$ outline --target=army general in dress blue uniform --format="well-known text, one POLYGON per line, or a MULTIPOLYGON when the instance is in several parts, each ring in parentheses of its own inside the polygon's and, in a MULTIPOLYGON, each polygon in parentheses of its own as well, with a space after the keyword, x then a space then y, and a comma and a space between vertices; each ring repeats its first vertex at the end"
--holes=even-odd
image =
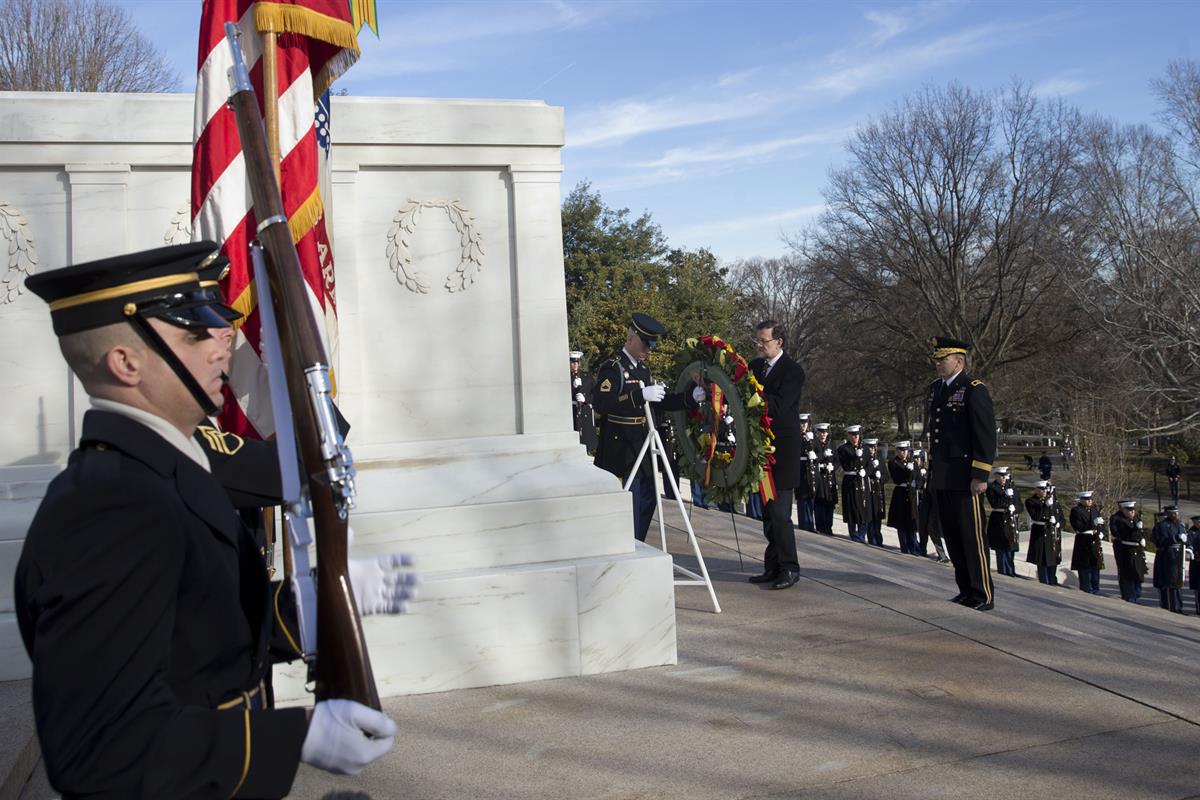
POLYGON ((952 600, 982 611, 991 610, 995 604, 985 537, 985 517, 982 501, 997 449, 995 420, 992 400, 986 386, 966 373, 966 359, 970 344, 954 339, 936 336, 931 342, 937 378, 929 387, 928 417, 930 474, 929 485, 944 540, 953 564, 959 593, 952 600))

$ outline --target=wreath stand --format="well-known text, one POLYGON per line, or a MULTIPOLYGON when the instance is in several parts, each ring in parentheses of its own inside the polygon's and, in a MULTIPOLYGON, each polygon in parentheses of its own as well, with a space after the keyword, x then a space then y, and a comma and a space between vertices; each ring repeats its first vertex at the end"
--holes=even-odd
POLYGON ((656 505, 656 514, 658 518, 663 552, 668 554, 663 510, 661 477, 658 468, 660 464, 673 488, 676 502, 680 510, 693 552, 698 562, 701 575, 672 562, 675 572, 683 574, 687 579, 674 578, 674 586, 706 586, 714 607, 714 613, 721 613, 721 609, 689 516, 685 509, 679 484, 673 473, 661 438, 655 425, 649 402, 644 407, 648 432, 624 486, 625 491, 629 490, 641 464, 649 451, 654 478, 656 505))

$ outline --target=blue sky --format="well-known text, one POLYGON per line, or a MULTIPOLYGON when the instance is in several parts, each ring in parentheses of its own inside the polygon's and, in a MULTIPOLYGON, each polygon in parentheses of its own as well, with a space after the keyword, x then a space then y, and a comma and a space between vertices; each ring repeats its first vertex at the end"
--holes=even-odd
MULTIPOLYGON (((828 169, 842 163, 844 143, 855 127, 923 86, 956 80, 972 88, 992 91, 1018 78, 1046 97, 1061 96, 1084 111, 1132 122, 1154 123, 1155 103, 1148 85, 1173 58, 1200 58, 1200 2, 952 2, 878 3, 760 2, 400 2, 379 0, 381 39, 364 29, 362 59, 335 85, 355 95, 537 99, 566 109, 563 193, 587 179, 610 206, 649 211, 675 247, 712 249, 723 261, 785 253, 782 234, 798 232, 820 212, 828 169)), ((139 26, 176 65, 184 92, 193 89, 199 3, 192 0, 123 0, 139 26)))

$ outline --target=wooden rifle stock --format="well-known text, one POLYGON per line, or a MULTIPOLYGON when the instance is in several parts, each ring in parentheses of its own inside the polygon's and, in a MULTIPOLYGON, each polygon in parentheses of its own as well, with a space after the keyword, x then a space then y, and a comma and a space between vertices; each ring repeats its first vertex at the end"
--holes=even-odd
POLYGON ((348 572, 347 517, 329 477, 328 460, 322 448, 321 409, 316 406, 307 373, 330 366, 316 322, 311 311, 301 265, 290 232, 253 88, 240 88, 228 100, 235 113, 258 228, 257 237, 263 249, 275 311, 287 385, 302 464, 301 473, 306 482, 316 534, 317 640, 315 670, 315 694, 318 700, 343 697, 380 710, 380 703, 348 572))

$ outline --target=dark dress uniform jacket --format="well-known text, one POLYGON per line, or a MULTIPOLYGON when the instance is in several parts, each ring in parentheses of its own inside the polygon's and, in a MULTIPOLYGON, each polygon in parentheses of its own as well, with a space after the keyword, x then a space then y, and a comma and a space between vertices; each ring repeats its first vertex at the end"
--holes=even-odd
MULTIPOLYGON (((634 360, 624 350, 603 363, 597 373, 593 401, 596 412, 601 415, 599 437, 594 464, 614 474, 623 482, 627 479, 648 433, 645 415, 642 388, 653 383, 649 367, 634 360)), ((659 422, 662 412, 682 409, 684 405, 684 393, 667 394, 661 403, 654 404, 655 419, 659 422)), ((639 466, 639 475, 653 479, 652 461, 648 453, 639 466)))
POLYGON ((887 468, 894 486, 889 504, 886 525, 898 529, 916 529, 918 522, 918 499, 917 480, 919 473, 912 461, 903 462, 897 455, 888 460, 887 468))
POLYGON ((216 707, 256 688, 267 671, 273 595, 255 542, 239 524, 225 491, 211 475, 143 424, 117 414, 93 410, 84 417, 80 448, 73 453, 64 472, 52 482, 29 530, 16 573, 14 598, 21 635, 34 665, 33 699, 40 742, 50 780, 67 798, 172 798, 281 797, 290 791, 307 728, 304 709, 250 710, 240 704, 222 711, 216 707))
POLYGON ((1025 499, 1025 506, 1031 520, 1030 537, 1026 561, 1041 566, 1052 567, 1057 565, 1061 559, 1061 542, 1057 534, 1058 524, 1055 505, 1051 505, 1048 501, 1035 495, 1025 499))
POLYGON ((834 506, 838 501, 838 492, 836 474, 836 458, 835 451, 830 440, 826 439, 825 443, 818 440, 813 442, 813 448, 818 457, 817 473, 814 499, 834 506))
POLYGON ((1186 530, 1181 522, 1168 520, 1164 518, 1155 525, 1152 531, 1152 540, 1155 544, 1156 552, 1153 567, 1153 586, 1160 589, 1171 588, 1182 588, 1184 581, 1184 565, 1183 552, 1186 539, 1186 530))
POLYGON ((1069 520, 1075 534, 1071 565, 1072 570, 1104 568, 1103 549, 1101 544, 1104 530, 1103 520, 1099 509, 1095 507, 1088 509, 1081 505, 1077 505, 1071 509, 1069 520), (1094 523, 1097 518, 1101 520, 1099 524, 1094 523))
POLYGON ((1189 587, 1193 590, 1200 591, 1200 527, 1192 527, 1187 530, 1187 547, 1192 550, 1193 557, 1189 564, 1189 587))
POLYGON ((836 450, 839 465, 843 471, 842 480, 842 519, 849 524, 861 524, 868 521, 868 500, 866 494, 866 479, 860 472, 867 472, 864 457, 857 454, 863 448, 854 446, 848 442, 843 442, 836 450))
POLYGON ((1123 575, 1136 573, 1140 580, 1146 574, 1147 568, 1144 546, 1141 544, 1143 537, 1142 521, 1138 518, 1131 520, 1119 511, 1109 518, 1109 529, 1113 544, 1114 556, 1119 573, 1123 575))
POLYGON ((930 479, 929 488, 939 490, 970 491, 970 480, 988 481, 997 450, 993 405, 989 391, 982 381, 974 380, 963 370, 947 387, 941 379, 933 381, 929 389, 929 445, 930 479))
POLYGON ((772 468, 772 475, 775 486, 780 489, 793 489, 801 484, 804 479, 800 455, 808 450, 808 444, 804 439, 800 429, 799 410, 805 375, 803 368, 786 354, 782 353, 768 374, 763 377, 766 361, 762 358, 752 359, 749 363, 752 372, 763 386, 762 393, 767 404, 767 411, 772 420, 771 429, 775 435, 774 445, 776 462, 772 468))
POLYGON ((1020 508, 1020 500, 1014 487, 998 485, 994 481, 987 484, 986 497, 990 507, 987 526, 987 541, 990 548, 998 551, 1009 552, 1017 550, 1019 546, 1017 509, 1020 508), (1009 489, 1013 490, 1011 496, 1007 493, 1009 489))

